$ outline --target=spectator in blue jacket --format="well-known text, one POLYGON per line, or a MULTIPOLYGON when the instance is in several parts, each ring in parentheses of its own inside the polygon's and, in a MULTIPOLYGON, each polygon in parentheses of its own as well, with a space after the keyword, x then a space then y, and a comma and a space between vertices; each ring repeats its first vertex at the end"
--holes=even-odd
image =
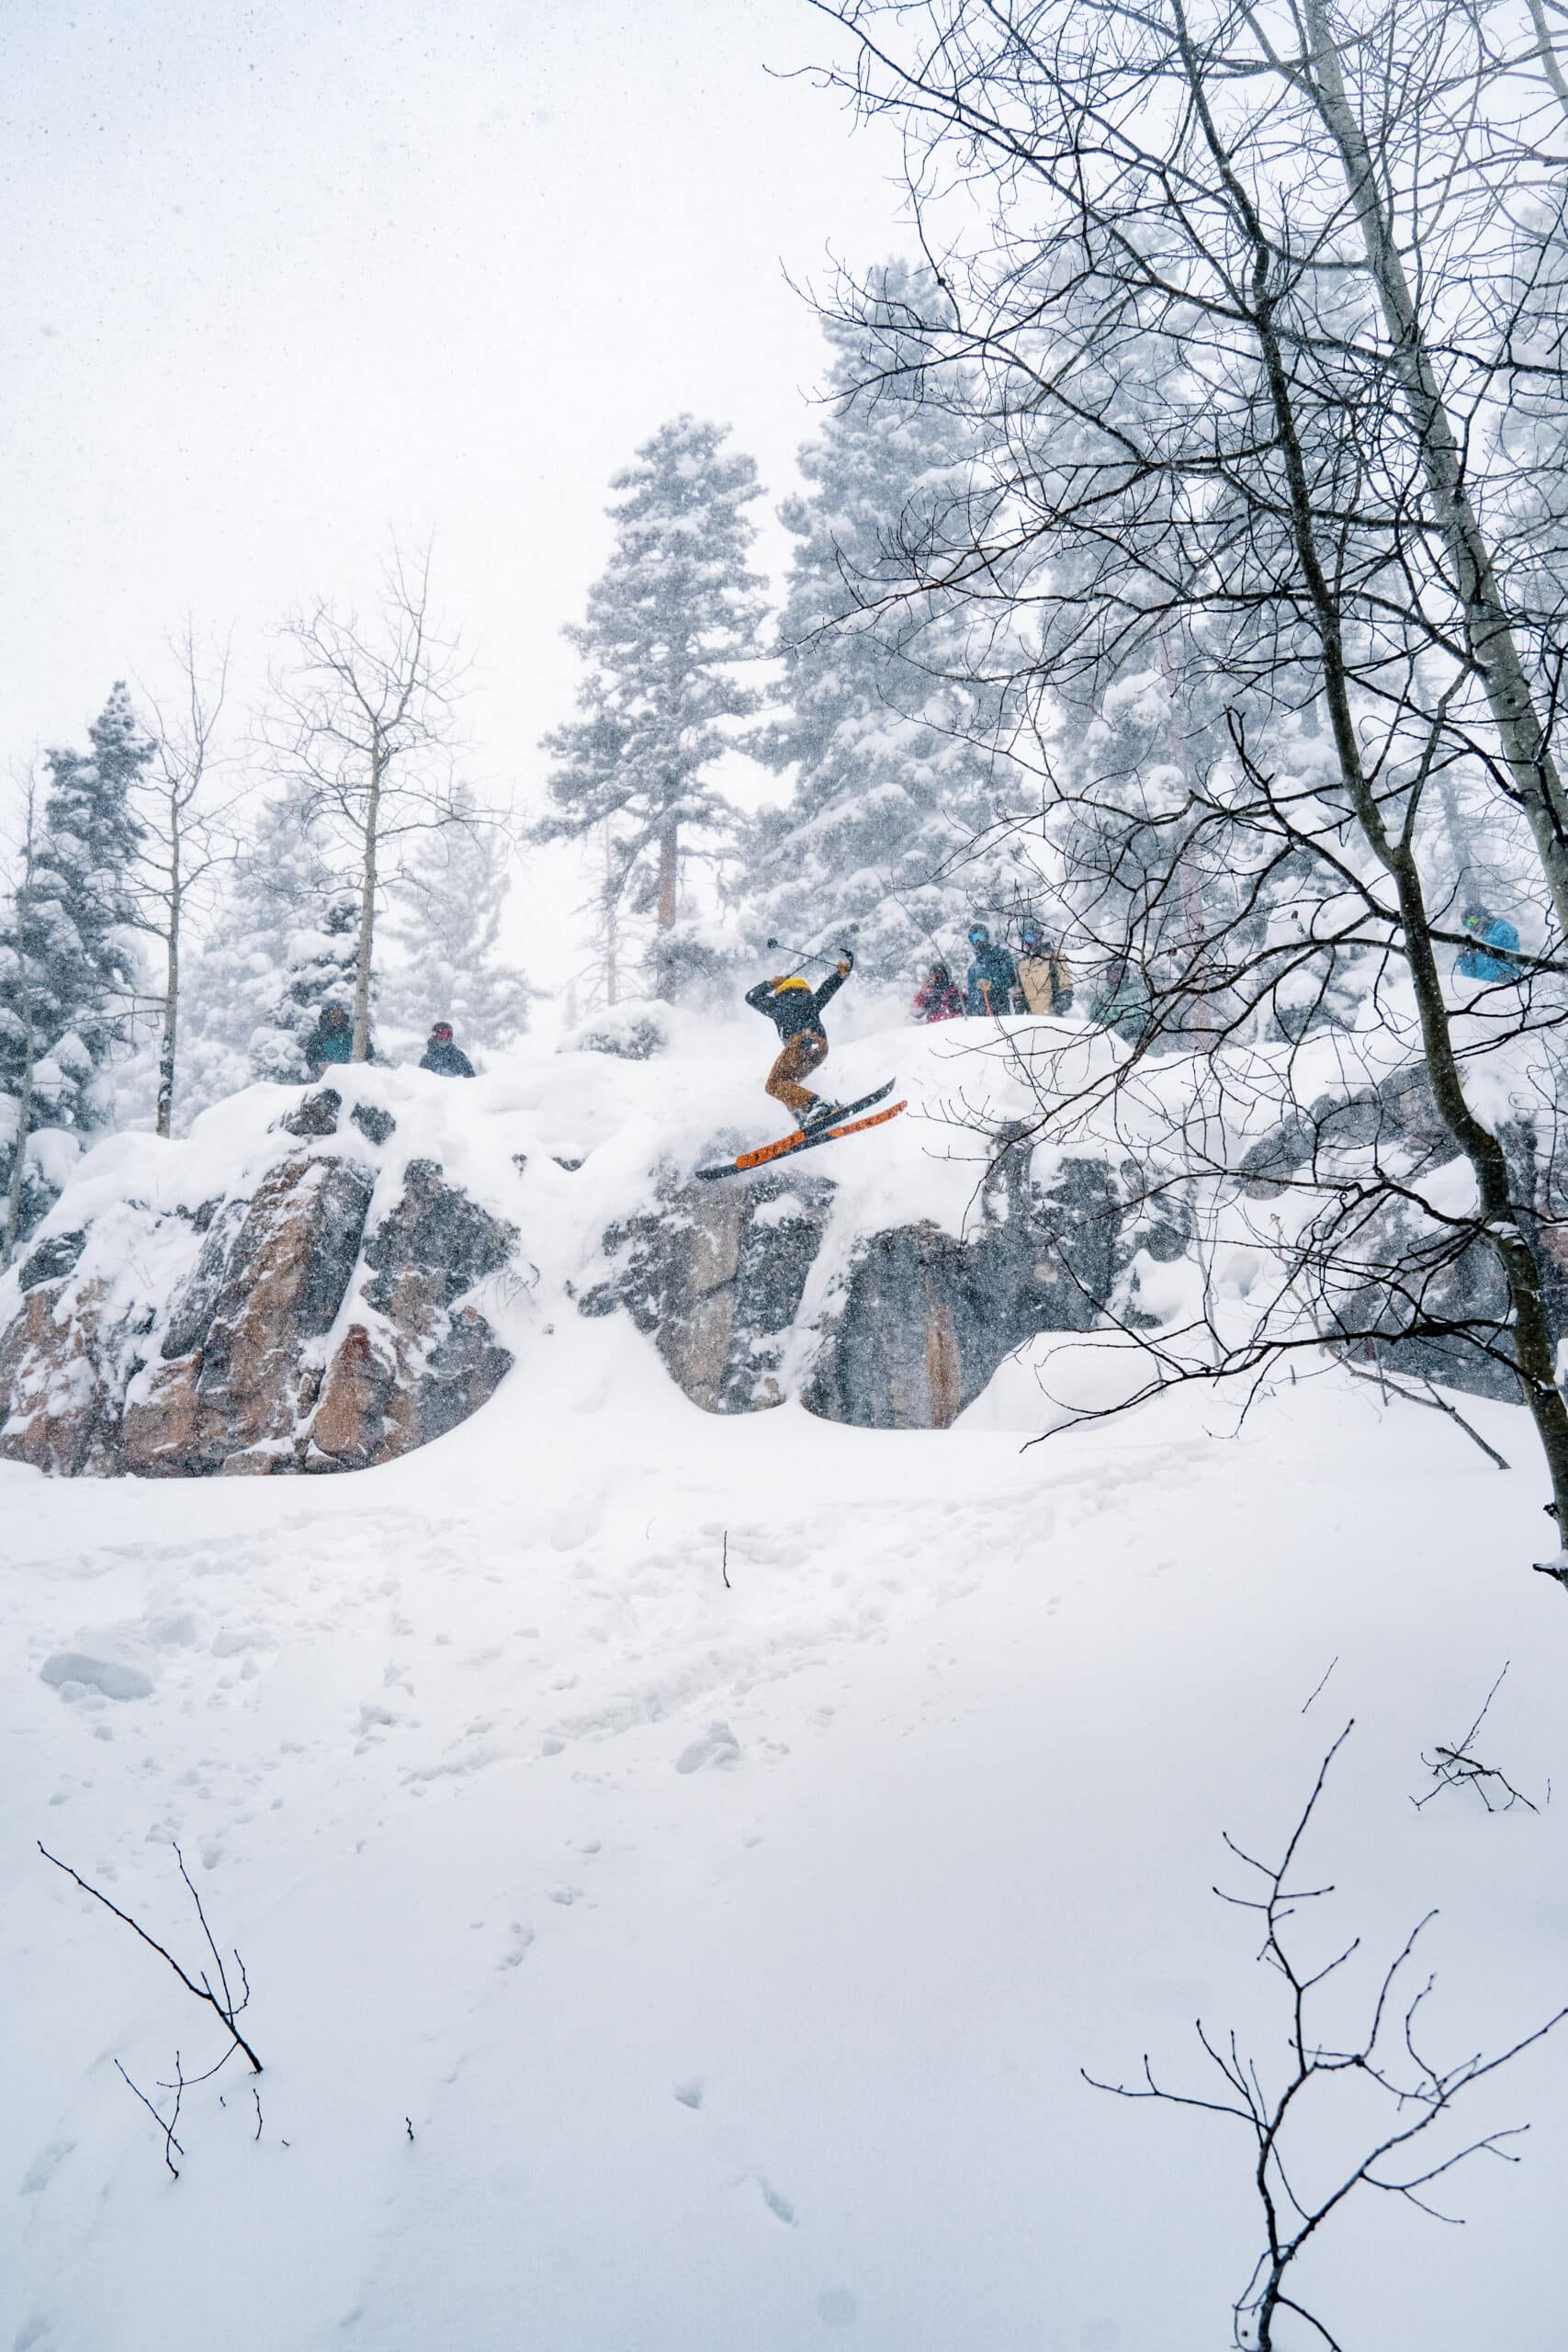
POLYGON ((977 922, 972 925, 967 935, 974 954, 966 977, 966 1011, 970 1015, 1008 1014, 1013 1012, 1018 978, 1014 959, 1005 946, 992 941, 987 925, 977 922))
POLYGON ((1517 928, 1503 917, 1495 917, 1479 903, 1467 909, 1461 917, 1462 926, 1478 944, 1460 956, 1455 968, 1460 975, 1476 981, 1497 983, 1521 977, 1517 957, 1520 943, 1517 928))

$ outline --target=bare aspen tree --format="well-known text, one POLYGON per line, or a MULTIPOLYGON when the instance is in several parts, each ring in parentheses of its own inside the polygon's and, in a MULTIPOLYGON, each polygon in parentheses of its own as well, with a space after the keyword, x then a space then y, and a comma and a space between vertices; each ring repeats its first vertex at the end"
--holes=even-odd
POLYGON ((1513 792, 1527 814, 1552 894, 1560 931, 1568 937, 1568 796, 1534 697, 1512 615, 1507 609, 1472 490, 1471 464, 1443 390, 1437 348, 1442 335, 1430 289, 1425 317, 1400 232, 1401 195, 1417 266, 1438 246, 1443 223, 1431 220, 1416 175, 1391 179, 1390 163, 1412 134, 1393 131, 1397 117, 1427 97, 1426 121, 1456 179, 1484 190, 1491 175, 1459 140, 1442 140, 1443 118, 1457 104, 1451 87, 1457 63, 1461 110, 1479 97, 1487 74, 1483 54, 1452 57, 1453 43, 1433 37, 1456 30, 1462 51, 1471 15, 1457 6, 1411 13, 1426 19, 1416 34, 1393 38, 1388 11, 1333 17, 1325 0, 1303 0, 1295 54, 1275 51, 1259 12, 1247 12, 1261 36, 1259 46, 1285 84, 1306 93, 1334 143, 1387 332, 1389 357, 1408 403, 1436 525, 1448 551, 1450 582, 1461 613, 1465 650, 1484 689, 1513 792), (1341 44, 1347 38, 1372 56, 1371 70, 1353 96, 1341 67, 1341 44))
MULTIPOLYGON (((1537 54, 1544 74, 1562 107, 1564 114, 1568 118, 1568 79, 1564 75, 1549 24, 1547 0, 1527 0, 1532 26, 1537 37, 1537 54)), ((1568 24, 1568 14, 1558 0, 1551 0, 1551 13, 1568 24)))
POLYGON ((301 791, 309 814, 326 827, 350 857, 358 906, 353 1013, 353 1059, 367 1058, 379 892, 398 857, 400 843, 414 831, 486 821, 465 799, 455 772, 456 709, 465 667, 456 640, 440 633, 430 604, 430 550, 412 560, 395 548, 384 564, 375 609, 367 615, 319 599, 288 620, 283 632, 292 658, 274 678, 272 705, 263 724, 264 740, 279 772, 301 791))
POLYGON ((190 912, 205 881, 234 853, 228 824, 240 792, 227 787, 215 747, 226 695, 230 656, 227 645, 203 657, 189 623, 170 647, 179 671, 178 691, 162 703, 143 687, 143 696, 153 717, 154 762, 132 792, 137 814, 143 828, 134 887, 140 926, 156 939, 163 953, 163 983, 158 1001, 159 1052, 155 1132, 165 1138, 172 1134, 180 1027, 183 954, 190 912))
MULTIPOLYGON (((1057 880, 1080 949, 1108 970, 1104 1018, 1133 1049, 1130 1062, 1036 1064, 1041 1136, 1142 1122, 1151 1193, 1210 1176, 1245 1207, 1258 1170, 1232 1157, 1226 1113, 1247 1089, 1275 1098, 1273 1295, 1237 1343, 1201 1348, 1201 1370, 1258 1368, 1277 1347, 1338 1342, 1359 1351, 1458 1339, 1508 1373, 1535 1420, 1558 1511, 1568 1515, 1568 1430, 1545 1265, 1563 1208, 1519 1180, 1495 1104, 1508 1085, 1533 1088, 1554 1161, 1564 1012, 1560 911, 1568 909, 1568 839, 1555 751, 1556 616, 1509 605, 1471 469, 1516 377, 1507 340, 1524 309, 1516 225, 1495 217, 1503 168, 1531 167, 1548 205, 1546 160, 1508 117, 1492 51, 1460 7, 1277 10, 1172 0, 816 0, 856 41, 840 85, 905 130, 910 195, 939 288, 898 322, 926 345, 928 397, 945 380, 987 439, 986 476, 943 531, 908 549, 909 595, 940 584, 971 603, 973 660, 1013 695, 1015 764, 1033 759, 1039 799, 1011 819, 1019 835, 1057 841, 1057 880), (1548 952, 1495 964, 1493 985, 1451 997, 1438 956, 1468 943, 1424 858, 1427 809, 1458 781, 1542 876, 1548 952), (1469 1164, 1472 1204, 1423 1188, 1443 1159, 1469 1164), (1352 101, 1333 41, 1353 19, 1361 74, 1352 101), (1144 1066, 1171 1050, 1191 1056, 1183 1080, 1160 1088, 1144 1066), (1478 1312, 1477 1253, 1503 1291, 1478 1312), (1336 1035, 1334 1089, 1309 1044, 1336 1035), (1184 737, 1172 765, 1169 709, 1180 695, 1184 737), (1450 413, 1457 382, 1471 401, 1462 435, 1450 413), (1449 324, 1439 366, 1430 319, 1449 324)), ((1148 1339, 1152 1384, 1195 1374, 1182 1351, 1148 1339)), ((846 287, 840 309, 863 318, 875 289, 846 287)))

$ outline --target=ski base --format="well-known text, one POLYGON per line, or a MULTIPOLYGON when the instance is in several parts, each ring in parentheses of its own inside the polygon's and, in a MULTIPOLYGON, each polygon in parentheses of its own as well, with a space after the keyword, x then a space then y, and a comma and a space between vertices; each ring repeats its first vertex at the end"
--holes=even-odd
POLYGON ((800 1129, 730 1160, 694 1171, 697 1181, 710 1181, 748 1171, 799 1151, 807 1150, 891 1120, 908 1106, 904 1100, 864 1116, 858 1115, 889 1093, 895 1081, 891 1080, 852 1104, 842 1106, 832 1124, 808 1135, 800 1129))

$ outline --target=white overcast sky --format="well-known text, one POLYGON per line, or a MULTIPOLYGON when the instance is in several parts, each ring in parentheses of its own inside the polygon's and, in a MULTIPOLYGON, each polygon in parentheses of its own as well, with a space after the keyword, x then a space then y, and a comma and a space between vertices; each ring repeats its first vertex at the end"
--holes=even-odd
POLYGON ((0 368, 8 448, 0 633, 6 678, 5 758, 80 736, 118 675, 159 679, 164 634, 186 616, 234 636, 242 687, 265 673, 271 626, 294 599, 364 586, 389 532, 435 538, 437 599, 479 659, 468 724, 482 777, 537 797, 539 733, 570 707, 575 661, 558 635, 604 559, 607 477, 665 416, 686 408, 728 423, 758 460, 773 507, 787 488, 823 363, 818 328, 783 275, 823 278, 829 250, 858 266, 906 248, 889 142, 854 130, 836 97, 781 73, 822 58, 832 28, 800 0, 12 0, 0 32, 6 233, 0 368))

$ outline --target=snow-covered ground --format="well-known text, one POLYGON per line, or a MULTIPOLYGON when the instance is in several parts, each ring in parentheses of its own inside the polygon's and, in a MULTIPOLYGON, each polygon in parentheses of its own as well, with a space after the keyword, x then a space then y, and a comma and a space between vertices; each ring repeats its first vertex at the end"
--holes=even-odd
MULTIPOLYGON (((1330 1739, 1355 1716, 1302 1861, 1336 1893, 1302 1924, 1309 1951, 1364 1939, 1325 2028, 1360 2013, 1376 1972, 1428 1908, 1429 2044, 1446 2061, 1512 2041, 1562 2003, 1568 1943, 1568 1601, 1528 1564, 1551 1549, 1523 1415, 1465 1404, 1517 1467, 1502 1476, 1450 1424, 1332 1374, 1240 1404, 1194 1391, 1023 1450, 1042 1406, 1030 1365, 1009 1364, 953 1431, 875 1433, 779 1411, 716 1420, 687 1405, 631 1326, 533 1298, 517 1370, 461 1430, 389 1468, 335 1478, 67 1484, 0 1464, 0 2352, 792 2352, 829 2341, 882 2352, 1219 2352, 1258 2241, 1248 2146, 1232 2124, 1099 2095, 1078 2071, 1209 2091, 1194 2018, 1276 2069, 1287 2019, 1251 1918, 1212 1896, 1242 1882, 1220 1833, 1272 1854, 1290 1832, 1330 1739), (244 1954, 261 2107, 238 2060, 185 2100, 179 2181, 114 2062, 143 2086, 211 2064, 223 2041, 158 1958, 39 1856, 39 1838, 195 1965, 202 1959, 170 1841, 178 1839, 220 1940, 244 1954), (1461 1735, 1508 1660, 1479 1749, 1540 1806, 1490 1815, 1463 1789, 1416 1810, 1434 1746, 1461 1735)), ((1374 2197, 1326 2227, 1302 2280, 1347 2352, 1561 2352, 1568 2027, 1460 2109, 1469 2133, 1529 2120, 1518 2166, 1483 2158, 1445 2187, 1454 2229, 1374 2197)), ((511 1121, 539 1121, 538 1231, 615 1213, 656 1135, 660 1068, 585 1062, 570 1117, 547 1111, 549 1070, 493 1077, 460 1099, 510 1168, 511 1121)), ((954 1187, 911 1114, 840 1179, 954 1187)), ((1328 2094, 1309 2170, 1352 2143, 1328 2094)), ((686 1086, 696 1119, 739 1073, 739 1060, 686 1086)), ((843 1080, 874 1080, 878 1044, 845 1050, 843 1080)))

